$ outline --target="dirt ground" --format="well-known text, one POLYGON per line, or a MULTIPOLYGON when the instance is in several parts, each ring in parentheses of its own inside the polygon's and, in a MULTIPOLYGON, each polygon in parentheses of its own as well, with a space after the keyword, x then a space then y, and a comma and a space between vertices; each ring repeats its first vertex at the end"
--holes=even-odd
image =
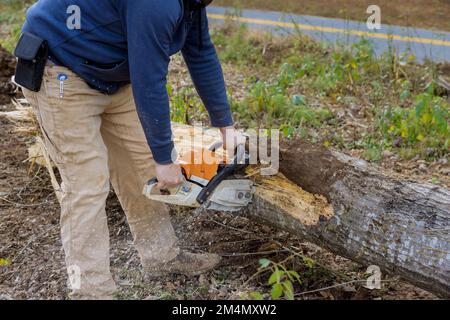
MULTIPOLYGON (((253 222, 241 216, 203 211, 182 210, 172 209, 172 219, 183 248, 198 252, 214 252, 222 255, 223 260, 219 268, 207 274, 196 277, 163 277, 155 281, 145 281, 141 271, 139 260, 132 244, 132 237, 126 222, 126 218, 112 191, 107 204, 107 212, 110 231, 112 272, 120 288, 117 298, 126 299, 239 299, 252 291, 267 293, 271 289, 267 286, 268 272, 252 277, 258 270, 258 259, 268 258, 274 261, 282 261, 291 256, 291 249, 315 261, 312 267, 306 265, 302 259, 292 258, 285 267, 298 271, 302 279, 302 284, 295 287, 298 299, 436 299, 434 295, 407 284, 394 277, 386 276, 382 290, 369 291, 357 284, 341 285, 330 289, 307 293, 309 291, 362 279, 366 268, 290 235, 253 222)), ((0 252, 0 299, 67 299, 65 264, 59 233, 59 207, 51 186, 48 175, 44 168, 37 167, 29 168, 27 148, 33 141, 32 137, 19 135, 14 132, 16 125, 0 117, 0 252)), ((9 57, 0 59, 0 70, 11 72, 9 57)), ((13 110, 11 103, 2 106, 0 111, 13 110)), ((12 95, 2 92, 2 97, 6 102, 12 95)))
POLYGON ((236 4, 245 8, 278 11, 318 16, 347 19, 359 21, 365 21, 369 15, 365 12, 369 5, 376 4, 381 8, 382 19, 382 23, 389 24, 431 29, 437 30, 450 31, 450 2, 446 0, 431 0, 427 1, 419 0, 380 0, 376 1, 366 0, 290 0, 279 1, 269 0, 216 0, 213 4, 224 6, 232 6, 236 4))
POLYGON ((13 94, 15 90, 14 86, 10 82, 10 78, 14 72, 15 64, 15 59, 10 55, 8 53, 5 49, 0 46, 0 63, 1 61, 0 70, 0 105, 9 103, 13 94))

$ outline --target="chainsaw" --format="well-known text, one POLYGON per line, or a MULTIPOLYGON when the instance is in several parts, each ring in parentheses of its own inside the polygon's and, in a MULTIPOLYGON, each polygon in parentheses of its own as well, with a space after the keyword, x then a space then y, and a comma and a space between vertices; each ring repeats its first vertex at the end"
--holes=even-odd
POLYGON ((180 154, 178 161, 181 167, 184 178, 184 182, 177 187, 167 190, 157 190, 158 178, 151 179, 144 187, 143 194, 149 199, 169 204, 190 207, 194 208, 203 207, 207 209, 226 212, 236 212, 249 205, 252 201, 255 190, 254 184, 242 174, 247 166, 249 157, 245 150, 245 145, 239 145, 237 149, 236 156, 230 163, 220 163, 216 154, 216 150, 222 146, 222 142, 217 142, 207 149, 193 150, 180 154), (192 160, 197 158, 197 162, 192 160))

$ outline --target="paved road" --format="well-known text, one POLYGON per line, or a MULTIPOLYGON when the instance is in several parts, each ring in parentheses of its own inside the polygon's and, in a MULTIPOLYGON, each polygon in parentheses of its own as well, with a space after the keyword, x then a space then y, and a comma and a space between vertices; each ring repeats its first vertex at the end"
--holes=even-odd
POLYGON ((394 48, 398 54, 408 53, 414 55, 419 63, 427 59, 436 62, 450 62, 450 33, 423 29, 402 27, 383 24, 380 30, 369 30, 364 22, 291 14, 276 12, 253 10, 243 10, 239 16, 230 14, 234 13, 234 9, 212 6, 208 10, 209 19, 211 23, 222 23, 229 18, 253 27, 278 34, 290 34, 298 30, 318 40, 336 44, 347 45, 359 41, 363 38, 370 40, 373 44, 376 54, 379 55, 394 48))

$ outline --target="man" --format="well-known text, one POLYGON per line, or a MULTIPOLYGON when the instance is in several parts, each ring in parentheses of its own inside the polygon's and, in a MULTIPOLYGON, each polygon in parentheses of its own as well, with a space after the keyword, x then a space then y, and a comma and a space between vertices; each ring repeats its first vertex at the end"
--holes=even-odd
POLYGON ((210 115, 212 126, 220 128, 225 140, 226 132, 229 128, 235 134, 221 67, 209 35, 205 6, 212 1, 185 0, 39 0, 28 12, 23 31, 46 40, 50 49, 40 91, 23 90, 35 110, 49 151, 61 174, 62 182, 61 216, 62 240, 72 288, 72 299, 108 299, 112 297, 116 287, 110 272, 109 259, 109 240, 105 209, 105 203, 111 182, 127 216, 144 269, 151 275, 174 273, 185 274, 196 274, 215 268, 220 258, 212 254, 195 254, 182 251, 177 247, 175 234, 169 218, 168 210, 164 205, 146 200, 141 194, 145 182, 156 174, 160 188, 177 186, 183 180, 180 166, 174 162, 174 146, 171 132, 169 102, 165 84, 170 56, 181 50, 195 85, 210 115))

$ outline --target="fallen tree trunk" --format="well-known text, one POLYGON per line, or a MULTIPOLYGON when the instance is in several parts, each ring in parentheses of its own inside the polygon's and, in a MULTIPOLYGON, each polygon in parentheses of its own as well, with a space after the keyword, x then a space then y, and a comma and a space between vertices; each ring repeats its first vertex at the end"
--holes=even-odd
MULTIPOLYGON (((376 265, 386 272, 398 275, 413 284, 444 297, 450 297, 450 247, 449 230, 450 208, 450 191, 433 185, 418 183, 387 174, 364 161, 302 141, 295 140, 282 143, 280 169, 282 173, 275 176, 267 176, 251 175, 257 185, 257 191, 253 205, 246 210, 246 214, 252 218, 298 235, 337 254, 364 265, 376 265)), ((190 145, 190 127, 174 126, 177 148, 183 148, 190 145)), ((218 138, 210 131, 204 135, 204 143, 209 144, 218 138)))

